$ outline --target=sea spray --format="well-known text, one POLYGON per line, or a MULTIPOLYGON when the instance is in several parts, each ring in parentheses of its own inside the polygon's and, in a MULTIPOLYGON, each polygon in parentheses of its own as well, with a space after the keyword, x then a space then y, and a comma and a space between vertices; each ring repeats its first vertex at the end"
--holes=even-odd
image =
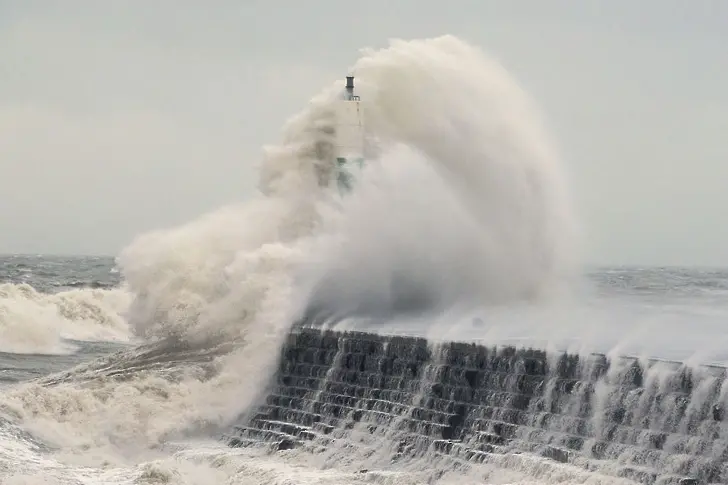
POLYGON ((575 268, 575 226, 562 169, 533 105, 501 66, 472 47, 450 36, 421 41, 394 41, 389 49, 367 52, 353 68, 365 108, 365 119, 369 137, 379 141, 378 155, 359 178, 357 190, 342 200, 338 210, 322 221, 322 234, 310 250, 300 294, 308 319, 328 311, 333 319, 358 314, 385 317, 398 313, 440 311, 465 302, 477 305, 544 299, 563 289, 575 268))
POLYGON ((118 265, 133 296, 128 323, 137 336, 173 351, 183 344, 221 348, 213 373, 190 372, 171 381, 144 369, 122 382, 106 378, 80 386, 71 382, 49 387, 32 384, 15 389, 3 398, 29 429, 69 454, 76 452, 88 462, 92 448, 106 461, 115 456, 124 461, 140 459, 146 451, 190 430, 208 430, 232 422, 257 396, 277 363, 279 345, 294 321, 312 305, 337 315, 349 312, 392 316, 402 311, 439 312, 465 301, 469 306, 543 300, 569 280, 573 266, 573 219, 558 159, 530 102, 502 67, 475 48, 451 36, 427 40, 393 41, 387 49, 366 52, 354 68, 366 107, 366 126, 376 154, 363 173, 350 197, 342 198, 319 184, 326 167, 320 149, 326 144, 329 107, 340 84, 327 89, 285 127, 282 146, 268 149, 261 168, 260 191, 246 203, 224 208, 184 225, 140 236, 119 256, 118 265))

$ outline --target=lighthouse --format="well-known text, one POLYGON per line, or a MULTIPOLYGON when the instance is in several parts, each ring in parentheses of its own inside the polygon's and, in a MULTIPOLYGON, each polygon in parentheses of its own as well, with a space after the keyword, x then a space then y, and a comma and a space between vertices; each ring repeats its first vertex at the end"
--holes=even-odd
POLYGON ((345 90, 335 104, 335 131, 334 140, 335 166, 334 175, 340 192, 345 193, 352 188, 353 176, 357 169, 362 168, 364 161, 364 129, 362 111, 359 96, 354 93, 354 76, 347 76, 345 90))

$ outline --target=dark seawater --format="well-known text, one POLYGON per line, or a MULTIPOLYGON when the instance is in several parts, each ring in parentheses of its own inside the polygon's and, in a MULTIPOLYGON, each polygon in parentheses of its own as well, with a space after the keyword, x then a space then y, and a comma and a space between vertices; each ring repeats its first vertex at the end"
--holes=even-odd
POLYGON ((114 267, 114 257, 109 257, 21 255, 0 256, 0 283, 28 284, 37 290, 43 292, 54 292, 78 288, 111 288, 120 284, 120 276, 114 267))

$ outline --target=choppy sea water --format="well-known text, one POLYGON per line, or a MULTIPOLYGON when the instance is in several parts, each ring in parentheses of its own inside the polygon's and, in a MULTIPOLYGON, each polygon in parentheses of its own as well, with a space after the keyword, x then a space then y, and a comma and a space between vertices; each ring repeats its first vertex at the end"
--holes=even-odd
MULTIPOLYGON (((384 469, 363 476, 352 470, 338 470, 292 451, 268 455, 252 450, 232 450, 217 440, 216 431, 191 437, 146 435, 155 441, 141 454, 130 452, 122 458, 110 447, 125 447, 124 438, 133 447, 139 433, 121 433, 118 428, 153 422, 155 401, 147 398, 143 386, 154 386, 149 379, 151 363, 167 362, 166 368, 185 368, 185 357, 199 363, 198 354, 186 354, 170 349, 175 358, 157 352, 143 362, 132 350, 139 344, 130 333, 122 332, 125 315, 121 283, 112 258, 20 256, 0 257, 0 333, 4 349, 0 354, 0 475, 5 483, 416 483, 448 483, 466 478, 446 474, 434 481, 424 468, 421 476, 384 469), (126 396, 123 405, 137 408, 132 412, 123 411, 120 422, 106 421, 103 416, 116 412, 113 391, 105 387, 113 371, 119 371, 125 358, 138 365, 127 367, 126 378, 112 387, 126 396), (107 402, 95 395, 90 406, 87 393, 109 393, 107 402), (124 357, 123 350, 128 348, 136 358, 124 357), (37 332, 51 332, 47 339, 37 337, 37 332), (70 376, 71 384, 56 384, 70 376), (114 326, 114 332, 101 331, 108 326, 114 326), (81 365, 69 374, 63 372, 81 365)), ((646 320, 656 333, 641 332, 647 341, 658 340, 664 344, 663 357, 687 358, 726 339, 725 323, 728 316, 728 272, 717 269, 640 268, 600 268, 586 275, 591 284, 588 308, 602 319, 610 313, 625 336, 638 330, 618 323, 618 318, 630 318, 635 325, 646 320)), ((492 483, 529 481, 527 476, 487 472, 492 483)), ((160 401, 160 413, 168 411, 169 401, 176 398, 173 388, 156 385, 152 392, 170 394, 160 401)), ((491 325, 486 319, 470 328, 470 333, 491 325)), ((512 338, 523 337, 511 325, 512 338)))

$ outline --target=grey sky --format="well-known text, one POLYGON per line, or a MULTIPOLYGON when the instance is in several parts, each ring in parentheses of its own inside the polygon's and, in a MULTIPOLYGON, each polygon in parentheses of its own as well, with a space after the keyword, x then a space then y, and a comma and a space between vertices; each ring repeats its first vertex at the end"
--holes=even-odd
POLYGON ((261 145, 277 141, 282 123, 323 87, 344 75, 362 47, 383 47, 391 37, 409 38, 453 34, 478 45, 501 60, 543 108, 564 155, 588 239, 588 260, 595 263, 678 264, 728 264, 728 144, 724 135, 728 120, 728 2, 717 0, 492 1, 370 0, 361 2, 318 0, 175 0, 79 1, 0 0, 0 252, 114 254, 140 231, 181 223, 230 201, 245 200, 253 191, 261 145))

